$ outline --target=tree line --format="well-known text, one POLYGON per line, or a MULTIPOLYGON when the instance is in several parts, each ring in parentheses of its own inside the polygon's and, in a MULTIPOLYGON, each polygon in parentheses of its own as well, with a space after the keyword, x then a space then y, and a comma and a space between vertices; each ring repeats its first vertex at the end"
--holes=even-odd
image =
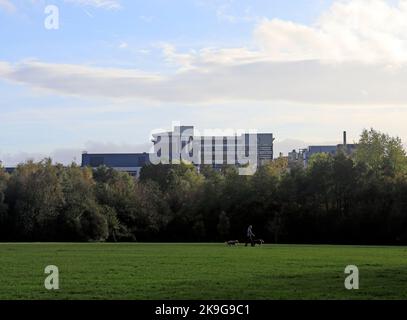
POLYGON ((0 169, 0 241, 204 241, 223 241, 233 239, 244 240, 246 227, 252 223, 256 235, 270 243, 331 243, 354 244, 407 244, 407 158, 401 140, 371 129, 362 132, 356 152, 350 155, 339 152, 334 156, 326 154, 317 154, 311 157, 307 167, 289 166, 286 159, 281 158, 259 168, 254 176, 240 176, 234 166, 224 166, 221 171, 215 171, 209 166, 202 167, 199 173, 191 164, 169 165, 153 165, 144 167, 138 180, 125 173, 102 166, 94 170, 80 167, 75 164, 64 166, 47 159, 37 163, 29 162, 19 165, 11 175, 0 169))

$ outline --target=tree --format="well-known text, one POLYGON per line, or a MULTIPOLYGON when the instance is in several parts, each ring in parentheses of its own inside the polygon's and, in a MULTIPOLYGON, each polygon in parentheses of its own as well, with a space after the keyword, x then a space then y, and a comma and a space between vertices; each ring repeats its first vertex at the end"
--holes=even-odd
POLYGON ((391 137, 387 134, 382 133, 373 129, 367 130, 366 129, 362 132, 355 156, 358 163, 363 163, 378 177, 382 176, 393 177, 406 177, 407 173, 407 157, 401 139, 397 137, 391 137))
POLYGON ((80 241, 95 241, 106 240, 108 235, 109 225, 105 228, 105 224, 112 221, 105 216, 104 208, 97 203, 94 190, 95 183, 92 176, 92 169, 88 168, 83 169, 74 164, 61 170, 61 182, 64 199, 63 205, 60 211, 58 222, 58 235, 61 240, 80 241))
POLYGON ((10 178, 6 196, 13 219, 13 226, 16 232, 15 235, 27 240, 52 240, 56 238, 57 222, 59 211, 63 204, 63 193, 60 181, 61 180, 59 167, 53 166, 50 159, 46 159, 38 163, 28 162, 27 164, 18 166, 15 173, 10 178))
POLYGON ((333 195, 334 195, 335 207, 338 213, 342 215, 349 213, 352 205, 352 201, 354 193, 357 189, 358 177, 358 173, 354 165, 354 163, 351 158, 346 157, 344 153, 340 152, 334 157, 332 167, 333 195))
POLYGON ((5 202, 5 192, 7 187, 8 179, 9 177, 7 173, 5 173, 0 163, 0 240, 7 240, 7 238, 9 231, 9 225, 8 208, 6 203, 5 202))
POLYGON ((165 195, 157 182, 146 178, 143 182, 136 182, 128 173, 119 172, 105 167, 101 167, 95 170, 94 176, 96 181, 95 190, 98 203, 104 206, 110 232, 110 240, 129 240, 134 241, 140 238, 144 240, 153 240, 160 230, 165 227, 169 219, 169 211, 165 195))
POLYGON ((99 211, 97 205, 90 210, 86 210, 81 214, 80 219, 82 238, 88 241, 105 241, 108 237, 108 229, 107 220, 105 216, 99 211))
POLYGON ((314 199, 314 203, 319 203, 323 204, 325 211, 328 212, 330 208, 330 197, 332 190, 333 184, 332 175, 333 161, 333 157, 329 154, 322 153, 318 153, 311 156, 309 160, 307 171, 309 178, 310 183, 308 189, 310 193, 314 199))
POLYGON ((227 240, 229 236, 230 230, 230 220, 226 212, 222 211, 220 215, 219 216, 219 221, 217 227, 217 228, 220 238, 222 238, 225 240, 227 240))
MULTIPOLYGON (((100 205, 112 208, 110 209, 105 208, 105 212, 110 213, 109 221, 114 222, 116 227, 114 227, 115 233, 114 238, 121 240, 136 240, 136 217, 137 208, 135 182, 133 178, 126 173, 121 172, 102 166, 94 170, 95 188, 95 193, 97 201, 100 205), (116 216, 116 220, 113 216, 115 212, 116 216)), ((112 234, 110 240, 114 240, 112 234)), ((112 229, 112 226, 108 227, 108 229, 112 229)))
POLYGON ((274 236, 274 243, 276 243, 277 245, 278 242, 284 226, 283 223, 283 214, 282 212, 278 212, 274 215, 273 219, 268 221, 267 226, 268 231, 274 236))
POLYGON ((307 168, 297 167, 287 169, 287 162, 281 158, 260 167, 253 176, 241 176, 235 166, 224 165, 219 171, 205 165, 199 169, 190 164, 148 166, 142 170, 142 177, 138 181, 126 173, 103 166, 95 170, 80 167, 74 164, 67 166, 52 163, 50 159, 22 164, 10 175, 0 169, 0 240, 9 241, 213 241, 244 237, 247 226, 253 224, 257 236, 269 241, 293 243, 403 244, 407 244, 407 161, 401 140, 373 130, 363 132, 356 153, 349 155, 340 150, 336 155, 318 154, 311 157, 307 168))
POLYGON ((204 176, 199 173, 193 165, 181 162, 181 164, 171 166, 168 175, 168 186, 165 191, 165 195, 171 214, 171 218, 167 227, 168 236, 173 240, 179 240, 186 239, 190 241, 196 241, 205 238, 206 234, 206 228, 204 222, 204 218, 200 211, 199 205, 205 180, 204 176))
POLYGON ((160 188, 164 191, 167 190, 170 180, 169 182, 169 178, 170 170, 175 166, 171 165, 160 164, 156 165, 150 164, 151 165, 144 166, 141 170, 139 179, 141 182, 152 181, 156 182, 160 188))

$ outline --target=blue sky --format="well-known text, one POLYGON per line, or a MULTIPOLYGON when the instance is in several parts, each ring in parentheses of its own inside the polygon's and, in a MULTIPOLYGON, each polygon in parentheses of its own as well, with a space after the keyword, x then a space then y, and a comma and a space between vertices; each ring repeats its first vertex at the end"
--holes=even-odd
POLYGON ((198 48, 210 46, 234 46, 251 45, 253 28, 257 21, 263 17, 287 19, 303 23, 311 23, 330 2, 318 0, 275 1, 257 0, 253 1, 241 0, 154 0, 150 1, 140 0, 125 0, 117 1, 122 8, 116 9, 106 9, 89 5, 74 4, 60 0, 39 2, 35 4, 27 4, 28 0, 12 1, 17 8, 11 13, 4 10, 0 13, 0 35, 2 43, 1 58, 8 61, 17 61, 30 57, 51 62, 74 63, 90 63, 98 65, 122 65, 154 68, 154 64, 141 57, 137 57, 137 50, 151 50, 161 43, 171 43, 180 48, 198 48), (44 8, 48 4, 57 4, 60 10, 60 29, 56 32, 51 32, 43 27, 45 15, 44 8), (129 44, 129 50, 119 50, 122 43, 129 44))
POLYGON ((306 144, 340 141, 342 130, 348 130, 350 139, 356 139, 362 129, 371 126, 407 139, 402 119, 407 115, 404 106, 407 99, 400 84, 406 75, 407 50, 403 43, 407 9, 406 1, 362 0, 347 1, 309 0, 152 0, 146 1, 112 0, 0 0, 0 110, 1 116, 0 157, 6 165, 13 165, 30 157, 39 158, 50 155, 65 163, 80 157, 81 150, 96 151, 140 151, 145 149, 152 129, 171 127, 173 121, 196 125, 200 130, 214 128, 255 129, 274 133, 277 139, 277 152, 302 147, 306 144), (47 30, 44 26, 44 7, 55 4, 59 9, 59 30, 47 30), (382 93, 377 90, 384 80, 387 84, 382 93), (393 22, 389 28, 382 27, 390 18, 393 22))

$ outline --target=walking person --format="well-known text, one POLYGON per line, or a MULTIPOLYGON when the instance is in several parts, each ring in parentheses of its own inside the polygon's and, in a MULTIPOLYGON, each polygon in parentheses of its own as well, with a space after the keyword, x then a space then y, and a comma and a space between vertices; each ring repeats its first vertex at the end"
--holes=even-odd
POLYGON ((252 230, 252 225, 249 225, 249 228, 248 226, 245 245, 246 247, 250 241, 252 247, 256 246, 255 245, 254 241, 255 237, 255 235, 252 230))

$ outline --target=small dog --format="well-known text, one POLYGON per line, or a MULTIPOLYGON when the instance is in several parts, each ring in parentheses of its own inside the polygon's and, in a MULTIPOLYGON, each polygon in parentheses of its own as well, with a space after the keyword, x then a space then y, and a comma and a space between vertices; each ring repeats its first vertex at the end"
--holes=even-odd
POLYGON ((239 241, 237 240, 231 240, 227 241, 224 243, 228 246, 235 246, 239 244, 239 241))
POLYGON ((254 243, 260 245, 260 246, 264 244, 264 240, 262 239, 258 239, 254 240, 254 243))

